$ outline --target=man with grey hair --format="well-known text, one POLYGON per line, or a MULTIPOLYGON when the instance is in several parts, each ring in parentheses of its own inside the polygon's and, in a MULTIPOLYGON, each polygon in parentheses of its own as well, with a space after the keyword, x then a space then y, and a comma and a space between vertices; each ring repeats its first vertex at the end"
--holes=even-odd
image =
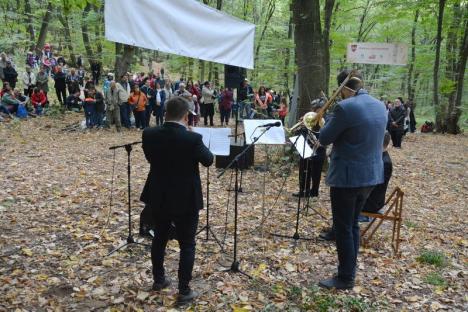
POLYGON ((189 103, 181 95, 170 99, 166 104, 166 121, 162 126, 144 129, 142 137, 142 145, 145 156, 150 164, 150 171, 140 199, 149 207, 156 234, 152 242, 151 257, 153 268, 154 283, 151 289, 158 291, 168 287, 171 283, 169 278, 165 276, 164 261, 165 251, 169 236, 169 231, 171 224, 175 225, 176 234, 180 249, 180 259, 178 273, 178 303, 187 303, 199 295, 189 287, 195 258, 195 235, 198 223, 199 210, 203 208, 203 197, 199 169, 199 163, 206 167, 212 165, 214 156, 203 143, 201 135, 190 131, 188 127, 189 103))
POLYGON ((127 93, 120 84, 111 80, 109 88, 105 92, 104 99, 105 97, 107 126, 109 129, 111 124, 115 124, 118 132, 122 131, 121 130, 120 107, 120 105, 129 99, 127 93))

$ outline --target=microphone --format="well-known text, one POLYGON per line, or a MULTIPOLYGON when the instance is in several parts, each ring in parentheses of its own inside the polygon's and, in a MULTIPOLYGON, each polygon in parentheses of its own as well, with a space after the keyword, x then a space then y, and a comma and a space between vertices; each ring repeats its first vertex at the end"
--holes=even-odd
POLYGON ((281 122, 280 121, 276 121, 278 122, 269 123, 262 125, 258 126, 259 128, 274 127, 279 127, 281 126, 281 122))

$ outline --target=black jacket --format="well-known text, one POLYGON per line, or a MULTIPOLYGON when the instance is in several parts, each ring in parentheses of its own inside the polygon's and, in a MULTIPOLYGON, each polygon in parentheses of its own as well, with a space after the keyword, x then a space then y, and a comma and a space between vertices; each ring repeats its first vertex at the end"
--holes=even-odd
POLYGON ((98 91, 97 91, 95 95, 95 108, 97 112, 103 113, 105 110, 104 98, 102 93, 98 91))
POLYGON ((14 85, 17 81, 17 79, 18 75, 16 69, 11 66, 9 67, 7 67, 3 68, 4 78, 5 76, 4 80, 10 83, 10 85, 14 85))
POLYGON ((55 88, 61 90, 66 89, 66 79, 67 77, 65 73, 61 72, 56 72, 58 73, 54 74, 55 88))
POLYGON ((154 215, 181 215, 194 213, 203 208, 203 199, 201 182, 199 172, 199 163, 207 167, 213 163, 214 156, 202 142, 202 136, 193 132, 187 131, 185 127, 176 123, 166 122, 163 126, 144 129, 142 137, 143 150, 146 158, 150 164, 150 170, 140 199, 150 206, 154 215))
POLYGON ((402 104, 400 107, 396 107, 390 110, 389 115, 388 122, 389 120, 389 130, 403 130, 404 126, 404 120, 406 115, 406 111, 402 104), (398 125, 396 127, 392 125, 392 122, 394 122, 398 125))

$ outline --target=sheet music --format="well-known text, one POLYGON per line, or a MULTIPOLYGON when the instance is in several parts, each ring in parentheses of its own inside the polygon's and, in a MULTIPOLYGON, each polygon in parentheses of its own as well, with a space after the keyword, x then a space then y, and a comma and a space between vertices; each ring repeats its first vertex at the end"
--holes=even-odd
POLYGON ((211 128, 210 131, 211 134, 210 139, 210 151, 215 155, 224 156, 228 156, 230 153, 230 140, 229 136, 231 133, 231 129, 229 128, 211 128))
POLYGON ((302 158, 305 159, 312 157, 314 154, 314 152, 305 139, 303 135, 299 135, 301 136, 294 136, 289 138, 289 140, 293 143, 296 148, 297 151, 302 158))
POLYGON ((246 143, 251 144, 255 137, 259 137, 261 134, 260 140, 255 144, 280 145, 285 144, 286 142, 285 134, 283 126, 277 127, 271 127, 267 132, 265 128, 259 128, 259 126, 266 125, 264 124, 279 122, 279 120, 271 119, 260 120, 256 119, 250 120, 244 120, 244 129, 246 137, 246 143), (263 131, 265 133, 262 135, 263 131))
POLYGON ((192 127, 193 131, 202 135, 202 139, 204 144, 208 147, 213 154, 219 156, 228 156, 230 153, 230 140, 229 136, 231 133, 231 128, 212 128, 192 127))

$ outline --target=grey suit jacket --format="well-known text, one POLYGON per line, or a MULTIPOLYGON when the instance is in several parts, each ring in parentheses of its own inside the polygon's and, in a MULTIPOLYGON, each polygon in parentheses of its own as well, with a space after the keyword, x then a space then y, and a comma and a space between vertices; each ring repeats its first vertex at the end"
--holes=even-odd
POLYGON ((387 123, 387 113, 384 104, 369 95, 366 90, 361 89, 356 96, 346 99, 340 102, 320 133, 319 141, 323 145, 333 144, 329 168, 326 182, 330 187, 350 188, 371 186, 383 183, 384 179, 383 160, 382 162, 383 140, 387 123))

